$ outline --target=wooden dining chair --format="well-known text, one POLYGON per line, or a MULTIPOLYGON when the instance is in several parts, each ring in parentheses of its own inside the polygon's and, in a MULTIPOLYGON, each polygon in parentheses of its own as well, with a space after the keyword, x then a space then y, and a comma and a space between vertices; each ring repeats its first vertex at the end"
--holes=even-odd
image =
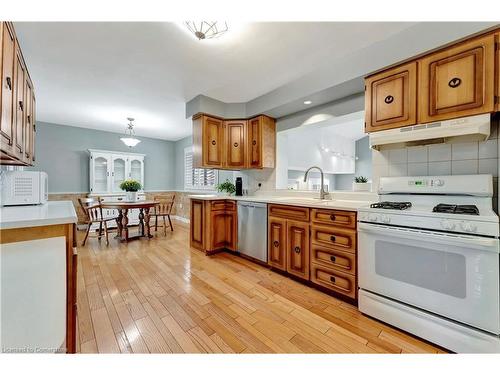
POLYGON ((163 223, 164 233, 166 236, 166 227, 167 229, 166 220, 167 217, 171 231, 173 231, 173 227, 170 215, 172 211, 174 204, 175 198, 175 194, 169 197, 155 196, 153 200, 160 203, 154 207, 153 212, 150 216, 155 218, 155 233, 158 229, 158 218, 161 217, 163 218, 163 223))
POLYGON ((78 198, 81 207, 85 213, 87 217, 87 228, 85 236, 81 246, 85 246, 86 241, 89 236, 90 230, 93 223, 99 223, 99 228, 97 237, 100 241, 103 234, 103 229, 106 240, 106 244, 109 245, 108 232, 107 222, 111 221, 115 221, 117 217, 104 218, 102 213, 101 198, 97 197, 97 198, 90 197, 88 198, 78 198))

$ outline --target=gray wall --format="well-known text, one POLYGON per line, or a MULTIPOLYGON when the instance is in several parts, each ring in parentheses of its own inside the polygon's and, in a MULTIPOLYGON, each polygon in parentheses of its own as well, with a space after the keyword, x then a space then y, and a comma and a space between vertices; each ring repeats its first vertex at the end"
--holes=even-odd
POLYGON ((355 152, 358 159, 355 163, 355 174, 339 174, 335 175, 335 190, 352 190, 352 183, 355 176, 365 176, 370 180, 372 176, 372 152, 369 146, 369 136, 365 136, 357 141, 355 145, 355 152))
POLYGON ((175 176, 175 142, 142 137, 136 137, 142 140, 137 146, 131 149, 125 146, 119 139, 121 134, 69 126, 41 122, 37 122, 36 149, 36 166, 30 169, 48 172, 49 180, 49 193, 58 193, 89 192, 89 156, 87 149, 91 148, 114 151, 142 153, 146 155, 145 160, 145 190, 170 190, 175 188, 174 180, 175 176))

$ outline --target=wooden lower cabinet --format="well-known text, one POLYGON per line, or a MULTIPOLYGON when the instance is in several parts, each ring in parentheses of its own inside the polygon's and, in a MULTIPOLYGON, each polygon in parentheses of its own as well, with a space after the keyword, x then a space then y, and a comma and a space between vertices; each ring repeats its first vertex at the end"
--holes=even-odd
POLYGON ((286 220, 281 218, 269 217, 268 222, 268 262, 271 266, 281 270, 286 271, 287 267, 286 255, 287 243, 286 229, 287 230, 286 220))
POLYGON ((288 273, 307 280, 309 279, 309 223, 296 221, 287 221, 286 229, 287 234, 286 257, 287 265, 286 269, 288 273))
POLYGON ((203 251, 207 254, 210 254, 224 249, 237 250, 237 213, 235 201, 223 200, 213 200, 215 201, 191 199, 190 232, 190 246, 203 251))

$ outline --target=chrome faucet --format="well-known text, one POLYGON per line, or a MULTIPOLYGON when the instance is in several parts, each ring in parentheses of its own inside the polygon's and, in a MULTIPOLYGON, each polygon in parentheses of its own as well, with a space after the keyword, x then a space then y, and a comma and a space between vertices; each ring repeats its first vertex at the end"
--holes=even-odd
POLYGON ((306 183, 308 174, 311 169, 318 169, 320 173, 320 178, 321 176, 320 182, 321 184, 319 193, 320 195, 319 199, 324 200, 327 194, 328 194, 324 189, 324 174, 321 168, 317 166, 312 166, 305 172, 304 179, 304 183, 305 181, 306 183))

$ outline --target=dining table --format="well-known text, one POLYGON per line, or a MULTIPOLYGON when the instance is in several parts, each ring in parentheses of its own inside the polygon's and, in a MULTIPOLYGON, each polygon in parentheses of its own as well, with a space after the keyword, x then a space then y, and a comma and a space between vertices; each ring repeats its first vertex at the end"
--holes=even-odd
POLYGON ((153 237, 150 232, 150 210, 159 204, 161 202, 150 200, 141 200, 143 201, 126 202, 128 201, 104 202, 101 203, 102 208, 109 209, 115 209, 118 211, 117 224, 117 234, 116 238, 123 242, 127 242, 130 240, 144 238, 149 238, 153 237), (128 211, 131 209, 139 209, 139 234, 132 236, 129 235, 128 222, 129 224, 128 211))

